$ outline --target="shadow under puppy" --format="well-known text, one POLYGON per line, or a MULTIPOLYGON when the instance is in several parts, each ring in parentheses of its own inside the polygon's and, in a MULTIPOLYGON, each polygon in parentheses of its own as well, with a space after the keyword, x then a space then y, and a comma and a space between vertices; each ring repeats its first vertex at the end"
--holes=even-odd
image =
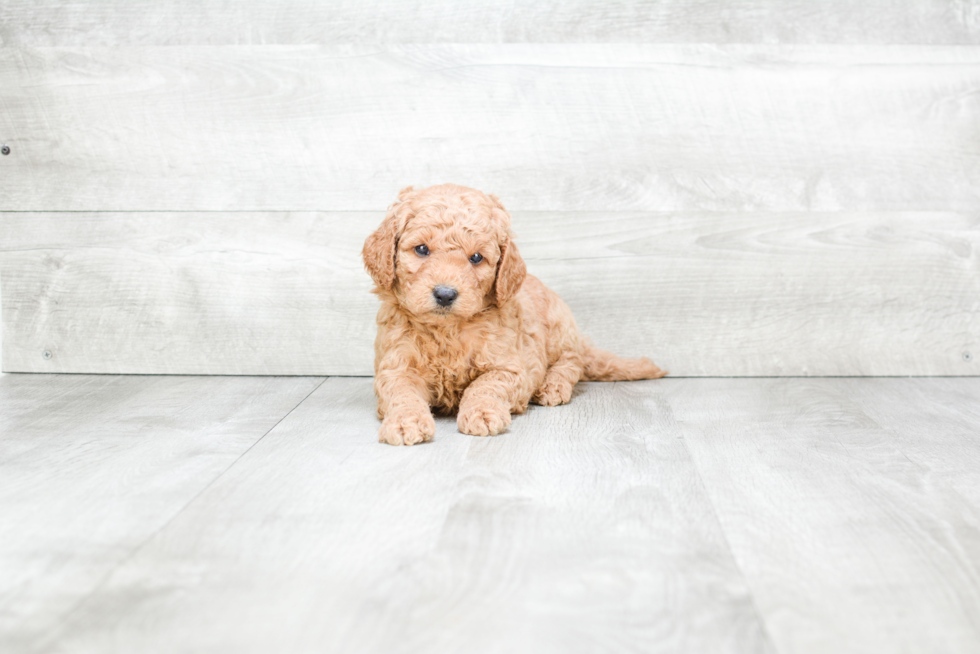
POLYGON ((375 387, 381 424, 379 441, 395 445, 410 445, 431 440, 435 430, 432 408, 447 415, 456 412, 459 431, 476 436, 496 435, 509 426, 512 414, 524 413, 530 401, 547 406, 567 403, 578 380, 629 380, 658 378, 668 374, 646 359, 624 359, 592 346, 579 332, 568 305, 527 271, 511 233, 511 218, 496 196, 451 183, 422 189, 404 188, 379 228, 366 239, 362 256, 381 302, 375 346, 375 387))

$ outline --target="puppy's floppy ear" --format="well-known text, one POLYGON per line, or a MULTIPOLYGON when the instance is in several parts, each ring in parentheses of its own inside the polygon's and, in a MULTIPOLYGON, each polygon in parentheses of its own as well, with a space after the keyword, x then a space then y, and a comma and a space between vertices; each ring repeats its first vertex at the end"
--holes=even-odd
POLYGON ((516 295, 520 288, 526 275, 526 265, 511 237, 510 227, 511 223, 511 217, 497 196, 493 194, 487 194, 492 206, 491 214, 496 222, 502 242, 500 246, 500 258, 498 262, 494 289, 496 305, 501 306, 516 295))
POLYGON ((495 284, 495 297, 497 306, 501 306, 517 294, 526 276, 526 266, 515 243, 509 237, 501 247, 501 255, 498 263, 495 284))
POLYGON ((391 290, 395 275, 395 260, 398 238, 406 223, 410 214, 411 202, 416 194, 411 186, 401 189, 397 201, 389 207, 385 219, 376 231, 369 235, 365 242, 362 252, 365 268, 378 286, 386 290, 391 290))

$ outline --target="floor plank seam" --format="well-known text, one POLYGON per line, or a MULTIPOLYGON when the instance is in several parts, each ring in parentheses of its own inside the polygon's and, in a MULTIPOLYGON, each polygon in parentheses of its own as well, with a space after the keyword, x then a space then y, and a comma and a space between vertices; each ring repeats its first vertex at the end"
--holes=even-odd
POLYGON ((731 557, 734 565, 749 592, 752 607, 764 636, 770 647, 772 652, 776 654, 780 652, 772 636, 765 618, 758 605, 756 598, 756 590, 745 573, 736 556, 727 532, 721 520, 715 503, 707 489, 701 469, 685 438, 681 437, 681 440, 690 460, 705 498, 731 557))
POLYGON ((57 641, 61 633, 69 624, 73 615, 104 587, 113 574, 131 560, 193 504, 210 488, 230 470, 260 442, 300 406, 327 381, 328 377, 324 377, 317 385, 268 429, 233 461, 163 523, 160 527, 156 529, 119 561, 81 598, 74 605, 61 619, 57 628, 51 631, 43 645, 48 645, 57 641))

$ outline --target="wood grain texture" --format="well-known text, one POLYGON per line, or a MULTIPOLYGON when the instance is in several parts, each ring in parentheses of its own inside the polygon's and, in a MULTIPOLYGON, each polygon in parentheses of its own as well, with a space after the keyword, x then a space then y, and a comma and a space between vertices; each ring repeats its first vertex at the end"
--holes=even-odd
POLYGON ((365 236, 379 224, 384 214, 243 213, 15 214, 4 214, 2 242, 13 248, 0 255, 5 323, 5 369, 38 372, 79 371, 154 374, 309 374, 316 369, 332 374, 372 374, 377 301, 359 257, 365 236))
POLYGON ((655 385, 586 385, 569 406, 556 409, 534 408, 501 437, 481 439, 458 434, 451 419, 439 419, 434 443, 408 449, 378 445, 370 379, 330 379, 142 549, 111 575, 44 644, 47 651, 234 652, 561 652, 773 652, 682 442, 676 439, 655 385))
POLYGON ((975 382, 953 379, 891 381, 884 386, 859 380, 842 380, 839 388, 841 393, 860 406, 863 412, 887 433, 890 441, 931 477, 941 480, 973 506, 980 507, 980 487, 975 474, 980 468, 980 449, 977 445, 977 437, 980 432, 980 390, 975 382))
POLYGON ((124 4, 103 0, 59 2, 55 11, 50 3, 38 0, 0 0, 0 45, 58 46, 97 45, 226 45, 439 42, 464 43, 489 42, 672 42, 761 43, 897 43, 980 44, 980 5, 974 0, 820 0, 687 0, 679 1, 622 0, 614 3, 601 0, 547 0, 531 3, 497 0, 461 3, 450 0, 389 0, 367 3, 344 0, 332 2, 251 0, 247 3, 159 1, 131 1, 124 4))
POLYGON ((980 47, 565 44, 225 46, 0 48, 0 137, 13 151, 0 159, 0 208, 14 210, 382 210, 401 186, 452 181, 498 193, 512 210, 911 211, 976 211, 980 205, 980 47))
POLYGON ((980 379, 665 379, 648 382, 583 384, 567 407, 533 408, 500 437, 481 439, 458 434, 451 419, 438 419, 435 442, 410 449, 378 445, 370 379, 329 378, 220 476, 175 511, 153 501, 186 484, 190 460, 230 455, 237 433, 296 390, 291 379, 104 377, 8 374, 1 377, 0 571, 0 644, 5 652, 476 652, 824 652, 974 652, 980 644, 980 441, 980 379), (149 534, 139 516, 147 506, 159 510, 158 527, 149 534), (79 563, 99 566, 98 583, 79 579, 79 563), (139 547, 102 550, 107 535, 139 547))
POLYGON ((977 474, 980 380, 920 379, 798 380, 678 380, 664 387, 677 435, 685 440, 777 649, 782 652, 976 652, 980 644, 980 484, 977 474))
POLYGON ((8 374, 0 377, 0 595, 0 651, 10 654, 29 652, 104 581, 105 577, 178 513, 317 386, 319 379, 136 377, 8 374))
MULTIPOLYGON (((514 213, 514 229, 530 270, 563 296, 575 312, 580 328, 599 345, 625 355, 648 355, 677 376, 840 375, 978 375, 980 344, 980 221, 975 214, 933 213, 872 214, 860 213, 514 213)), ((7 371, 205 374, 372 374, 376 303, 360 261, 362 240, 380 223, 383 213, 290 213, 0 213, 0 279, 3 293, 4 367, 7 371)))

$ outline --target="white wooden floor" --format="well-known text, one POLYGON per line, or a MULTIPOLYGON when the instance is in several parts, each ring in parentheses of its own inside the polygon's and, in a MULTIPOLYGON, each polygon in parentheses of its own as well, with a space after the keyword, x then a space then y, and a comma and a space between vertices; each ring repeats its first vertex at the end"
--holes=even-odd
POLYGON ((671 379, 617 384, 582 384, 569 407, 531 409, 504 435, 486 440, 460 435, 451 419, 439 419, 434 443, 409 449, 378 445, 370 378, 318 378, 26 375, 0 375, 0 652, 345 652, 556 652, 980 652, 980 378, 671 379))

